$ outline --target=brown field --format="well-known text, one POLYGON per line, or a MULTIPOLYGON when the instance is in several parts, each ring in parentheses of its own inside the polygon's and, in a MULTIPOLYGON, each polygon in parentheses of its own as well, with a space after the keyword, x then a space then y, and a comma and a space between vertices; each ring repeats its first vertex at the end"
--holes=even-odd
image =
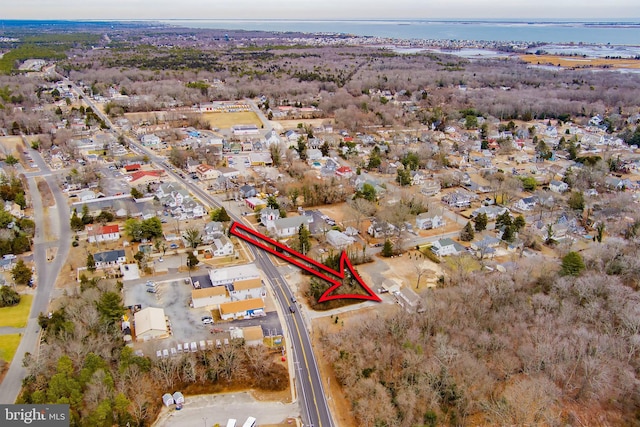
POLYGON ((569 68, 625 68, 640 69, 640 60, 630 59, 585 58, 581 57, 570 57, 554 55, 520 55, 520 59, 533 64, 559 66, 569 68))
POLYGON ((214 128, 226 129, 236 125, 249 125, 254 124, 260 128, 263 124, 254 112, 248 111, 250 112, 236 112, 230 113, 218 112, 202 113, 202 119, 206 121, 214 128))

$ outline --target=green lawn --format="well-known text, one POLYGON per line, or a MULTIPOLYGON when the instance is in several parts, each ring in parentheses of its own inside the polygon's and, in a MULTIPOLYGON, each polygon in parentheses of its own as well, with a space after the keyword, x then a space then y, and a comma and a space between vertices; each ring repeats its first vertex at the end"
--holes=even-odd
POLYGON ((11 363, 19 345, 21 338, 21 334, 10 334, 6 335, 0 335, 0 358, 8 363, 11 363))
POLYGON ((21 301, 17 306, 0 308, 0 327, 9 327, 22 328, 26 326, 32 302, 33 298, 33 295, 21 295, 21 301))

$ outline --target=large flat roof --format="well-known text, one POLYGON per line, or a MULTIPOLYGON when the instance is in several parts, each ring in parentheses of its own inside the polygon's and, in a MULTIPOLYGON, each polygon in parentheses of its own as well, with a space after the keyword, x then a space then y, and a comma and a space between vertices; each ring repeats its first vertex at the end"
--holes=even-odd
POLYGON ((260 270, 253 264, 244 264, 242 265, 212 270, 208 273, 213 284, 220 283, 230 283, 242 280, 252 279, 260 277, 260 270))

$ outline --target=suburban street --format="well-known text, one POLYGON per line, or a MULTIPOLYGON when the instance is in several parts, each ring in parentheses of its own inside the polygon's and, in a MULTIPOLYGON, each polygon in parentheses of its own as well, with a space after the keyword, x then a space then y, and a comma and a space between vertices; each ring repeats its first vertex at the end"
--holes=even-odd
MULTIPOLYGON (((306 416, 305 425, 314 427, 333 426, 333 420, 328 406, 319 371, 313 351, 308 331, 304 325, 300 310, 296 310, 292 315, 289 310, 292 293, 284 277, 273 264, 266 253, 250 246, 258 267, 264 271, 269 280, 281 310, 286 320, 286 325, 289 332, 289 339, 293 347, 296 376, 300 386, 299 395, 301 395, 306 416)), ((182 183, 190 191, 204 204, 216 208, 221 207, 222 203, 190 180, 181 178, 169 168, 163 165, 164 161, 150 150, 148 150, 136 141, 127 137, 129 145, 134 151, 144 154, 154 163, 177 181, 182 183)), ((78 94, 83 96, 83 100, 112 130, 112 123, 76 85, 66 80, 78 94)), ((235 222, 240 220, 234 213, 228 213, 235 222)))
POLYGON ((36 354, 40 338, 39 327, 37 320, 39 314, 47 311, 56 280, 59 275, 68 255, 71 242, 70 219, 66 199, 60 189, 56 180, 56 175, 51 172, 38 152, 29 148, 27 150, 41 172, 25 172, 28 181, 36 228, 34 239, 33 255, 36 277, 36 290, 27 325, 24 329, 22 338, 9 369, 1 385, 0 403, 6 404, 15 402, 22 386, 22 381, 28 372, 22 365, 22 361, 26 353, 36 354), (39 176, 47 182, 55 200, 55 206, 45 209, 35 178, 39 176), (54 255, 52 260, 47 260, 47 251, 52 248, 54 255))

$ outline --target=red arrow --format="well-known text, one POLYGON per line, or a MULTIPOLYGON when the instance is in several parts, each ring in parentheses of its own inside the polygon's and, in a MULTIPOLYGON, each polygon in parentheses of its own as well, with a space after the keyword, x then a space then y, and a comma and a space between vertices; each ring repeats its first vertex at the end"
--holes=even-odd
POLYGON ((285 245, 270 238, 238 222, 234 222, 231 227, 229 233, 278 257, 308 272, 313 275, 329 282, 333 285, 324 292, 318 300, 318 302, 341 299, 356 299, 369 300, 381 302, 381 300, 364 282, 353 267, 345 251, 342 251, 340 259, 340 270, 336 271, 290 248, 285 245), (353 294, 330 294, 342 285, 342 281, 345 277, 345 267, 351 275, 369 295, 353 294))

